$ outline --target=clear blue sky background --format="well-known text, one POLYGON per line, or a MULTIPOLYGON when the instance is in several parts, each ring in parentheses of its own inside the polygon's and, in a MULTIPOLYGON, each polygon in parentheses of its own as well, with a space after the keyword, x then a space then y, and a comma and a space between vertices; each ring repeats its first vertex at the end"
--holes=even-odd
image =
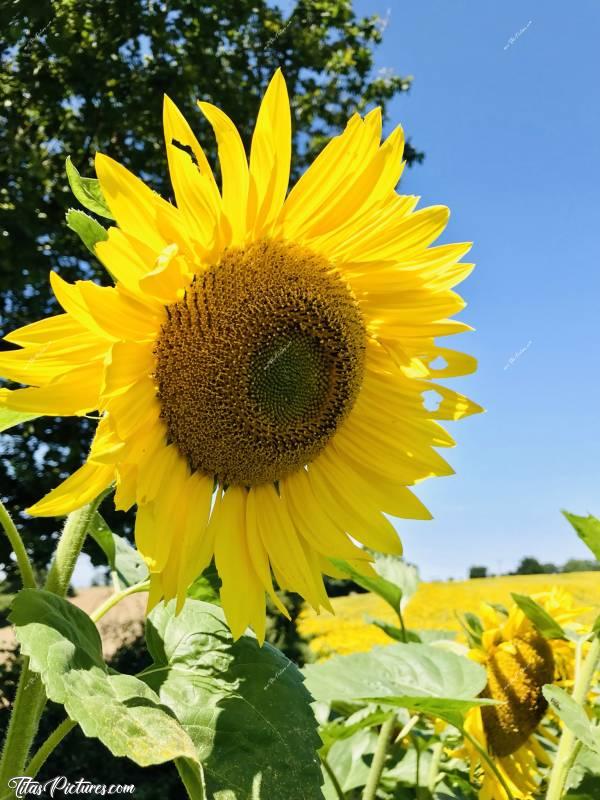
MULTIPOLYGON (((524 554, 559 563, 587 554, 560 513, 561 508, 600 515, 599 314, 600 152, 599 76, 600 0, 580 0, 568 6, 555 0, 532 2, 512 0, 500 4, 460 0, 356 0, 358 14, 377 13, 388 22, 376 59, 376 69, 392 68, 400 75, 414 74, 413 90, 391 104, 388 130, 398 122, 426 156, 425 163, 405 172, 400 191, 422 195, 422 204, 445 203, 453 210, 445 241, 474 240, 472 256, 479 266, 461 288, 469 304, 463 316, 477 331, 445 340, 448 345, 476 354, 481 364, 477 374, 451 383, 486 406, 487 414, 450 425, 459 446, 448 453, 457 475, 424 483, 417 490, 434 515, 434 522, 406 522, 399 526, 408 559, 418 564, 425 579, 465 576, 470 564, 486 564, 492 572, 512 570, 524 554)), ((291 0, 277 2, 288 16, 296 5, 291 0)), ((88 571, 82 563, 77 577, 87 579, 88 571)))
MULTIPOLYGON (((359 0, 354 4, 358 14, 377 13, 387 20, 384 41, 376 56, 376 69, 393 68, 397 74, 414 76, 413 89, 391 104, 388 127, 401 122, 416 146, 427 154, 424 164, 405 172, 399 190, 422 195, 424 204, 445 203, 453 210, 445 241, 473 240, 476 271, 460 288, 469 305, 462 315, 477 331, 445 340, 449 345, 475 354, 481 363, 477 375, 452 382, 487 408, 487 414, 450 425, 459 446, 448 453, 457 475, 424 483, 417 491, 434 513, 434 522, 404 523, 400 526, 407 558, 419 565, 425 578, 463 577, 471 564, 485 564, 494 572, 512 570, 524 554, 559 563, 587 554, 560 513, 561 508, 600 515, 600 442, 599 387, 600 272, 598 238, 600 231, 600 145, 599 80, 600 2, 581 0, 569 6, 555 1, 488 3, 458 0, 422 0, 402 3, 391 0, 359 0), (508 359, 525 350, 511 365, 508 359)), ((289 13, 295 4, 282 2, 281 6, 289 13)))

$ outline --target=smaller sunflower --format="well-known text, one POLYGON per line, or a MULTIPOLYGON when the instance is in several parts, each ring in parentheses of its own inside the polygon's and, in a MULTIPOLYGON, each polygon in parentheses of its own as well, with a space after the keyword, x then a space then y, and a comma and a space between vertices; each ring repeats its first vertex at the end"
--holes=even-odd
MULTIPOLYGON (((539 788, 542 774, 541 768, 550 764, 548 752, 539 739, 556 742, 554 734, 542 724, 548 707, 542 692, 544 684, 552 683, 567 687, 573 682, 575 663, 575 647, 573 642, 557 639, 546 639, 515 603, 507 613, 483 603, 480 614, 483 627, 481 642, 470 647, 469 657, 485 666, 488 678, 484 696, 500 701, 499 705, 474 708, 468 713, 465 730, 491 758, 515 800, 530 800, 539 788)), ((467 758, 471 768, 471 781, 479 780, 479 800, 507 800, 507 795, 497 776, 471 741, 465 739, 465 746, 454 755, 467 758)), ((560 624, 572 624, 588 609, 576 607, 573 596, 561 589, 555 588, 531 597, 560 624)), ((575 629, 583 630, 583 626, 575 624, 575 629)))

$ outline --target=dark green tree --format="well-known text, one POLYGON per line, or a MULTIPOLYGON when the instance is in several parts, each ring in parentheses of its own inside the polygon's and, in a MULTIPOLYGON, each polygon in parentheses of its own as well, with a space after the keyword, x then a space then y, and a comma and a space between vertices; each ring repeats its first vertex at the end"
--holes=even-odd
MULTIPOLYGON (((57 269, 67 281, 87 276, 104 282, 108 279, 64 222, 65 210, 75 204, 65 178, 64 161, 68 154, 83 175, 93 176, 93 156, 98 149, 121 161, 166 197, 170 196, 161 129, 162 94, 167 92, 190 119, 214 164, 213 137, 194 104, 197 97, 215 102, 235 120, 248 146, 261 95, 276 66, 283 69, 293 103, 295 161, 293 176, 297 176, 329 136, 339 131, 352 113, 379 104, 385 109, 390 98, 409 89, 411 78, 373 73, 373 52, 383 33, 378 17, 356 18, 350 0, 300 0, 287 21, 279 9, 262 0, 170 0, 0 0, 2 25, 0 107, 0 336, 21 325, 58 310, 48 287, 48 270, 57 269)), ((14 512, 20 512, 79 466, 88 445, 90 424, 85 420, 41 419, 18 429, 16 435, 0 437, 0 495, 14 512)), ((52 548, 56 521, 27 520, 26 541, 38 566, 44 568, 52 548)), ((6 544, 0 537, 0 568, 13 572, 6 544)), ((422 158, 409 144, 405 153, 409 163, 422 158)), ((111 519, 111 523, 120 530, 127 521, 111 519)))
POLYGON ((529 556, 522 559, 514 574, 520 575, 535 574, 553 574, 559 571, 558 567, 554 564, 550 563, 541 563, 534 557, 529 556))
POLYGON ((600 562, 594 560, 578 559, 569 559, 559 571, 566 573, 575 572, 596 571, 600 571, 600 562))
POLYGON ((487 566, 471 566, 469 570, 469 578, 472 579, 487 578, 487 566))

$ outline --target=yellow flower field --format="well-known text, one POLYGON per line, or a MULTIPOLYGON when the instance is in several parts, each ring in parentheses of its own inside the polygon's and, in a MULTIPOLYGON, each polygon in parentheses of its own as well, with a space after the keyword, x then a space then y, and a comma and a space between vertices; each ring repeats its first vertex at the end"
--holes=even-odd
MULTIPOLYGON (((582 622, 592 622, 596 608, 600 605, 600 572, 581 572, 563 574, 506 576, 462 581, 422 583, 406 607, 404 615, 406 626, 411 629, 461 630, 457 616, 469 611, 477 612, 481 602, 507 604, 511 603, 511 593, 532 594, 548 590, 557 586, 570 592, 578 605, 591 607, 587 615, 582 617, 582 622)), ((304 610, 299 622, 299 631, 310 640, 311 649, 319 659, 335 653, 343 654, 368 650, 375 644, 389 644, 393 641, 382 630, 366 621, 369 616, 397 626, 398 621, 390 606, 375 594, 352 594, 332 600, 335 616, 325 612, 318 615, 311 610, 304 610)))

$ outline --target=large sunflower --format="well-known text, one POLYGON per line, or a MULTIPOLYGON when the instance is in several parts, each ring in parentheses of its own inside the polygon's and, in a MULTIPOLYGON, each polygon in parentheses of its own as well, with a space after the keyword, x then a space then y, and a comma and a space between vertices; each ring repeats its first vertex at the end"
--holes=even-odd
MULTIPOLYGON (((552 683, 567 687, 572 686, 575 664, 575 644, 563 639, 547 639, 539 632, 516 604, 512 605, 506 615, 496 607, 484 604, 481 610, 483 629, 480 642, 471 648, 469 656, 485 666, 488 678, 485 695, 499 701, 501 705, 473 708, 468 714, 465 727, 472 738, 456 755, 466 756, 470 762, 473 780, 479 772, 479 800, 507 800, 508 795, 495 773, 473 744, 473 740, 490 756, 498 772, 515 800, 529 800, 538 794, 542 774, 540 767, 551 766, 548 751, 542 742, 556 743, 556 737, 543 722, 548 706, 542 693, 542 686, 552 683)), ((576 607, 572 595, 558 587, 548 591, 533 595, 533 599, 561 625, 569 623, 579 634, 584 630, 580 624, 573 624, 578 617, 589 609, 576 607)))
POLYGON ((291 116, 285 81, 277 70, 261 103, 248 162, 239 133, 226 115, 210 103, 199 103, 217 138, 222 190, 189 126, 170 98, 164 98, 164 126, 168 161, 177 207, 167 202, 107 155, 96 155, 96 170, 104 196, 117 223, 95 252, 117 283, 113 288, 82 280, 70 285, 54 272, 50 282, 64 313, 27 326, 5 337, 23 348, 0 356, 0 369, 7 378, 31 385, 14 391, 0 390, 0 403, 12 409, 50 415, 102 415, 85 465, 28 511, 34 515, 63 515, 83 505, 114 481, 116 508, 137 507, 135 537, 151 573, 150 605, 175 595, 181 605, 188 585, 214 557, 222 582, 222 603, 235 637, 249 624, 264 637, 265 590, 284 611, 273 590, 272 572, 279 586, 301 593, 314 607, 329 606, 320 573, 333 571, 327 557, 343 558, 368 567, 369 556, 353 540, 382 551, 397 553, 402 549, 394 527, 382 512, 403 518, 429 518, 428 512, 407 487, 425 478, 453 473, 434 448, 454 445, 436 419, 456 419, 480 410, 476 403, 430 380, 473 372, 474 358, 436 345, 433 338, 470 329, 463 322, 447 319, 465 305, 451 288, 467 276, 473 265, 458 263, 470 244, 452 244, 428 248, 444 229, 450 212, 441 205, 414 211, 418 198, 394 192, 402 170, 403 134, 399 127, 381 144, 381 111, 353 116, 287 195, 291 152, 291 116), (441 401, 435 411, 425 409, 422 392, 435 388, 441 401), (443 368, 431 365, 442 356, 443 368))

